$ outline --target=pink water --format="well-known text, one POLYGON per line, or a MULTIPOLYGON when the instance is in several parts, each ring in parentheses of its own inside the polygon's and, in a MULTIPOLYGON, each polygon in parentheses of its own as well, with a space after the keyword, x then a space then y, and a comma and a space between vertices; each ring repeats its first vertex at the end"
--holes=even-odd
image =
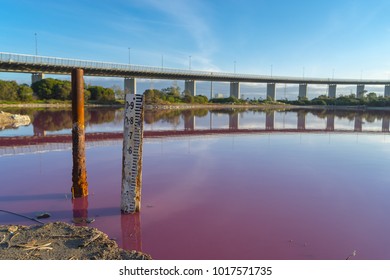
MULTIPOLYGON (((345 259, 356 249, 356 255, 352 259, 390 259, 390 221, 387 216, 390 211, 390 177, 388 172, 390 165, 390 137, 386 134, 315 134, 297 133, 293 134, 271 133, 270 134, 148 139, 144 141, 142 207, 140 215, 121 215, 119 211, 121 170, 121 141, 105 146, 88 148, 86 156, 90 196, 84 201, 72 201, 70 197, 72 158, 70 150, 0 157, 0 209, 12 211, 33 217, 38 212, 50 212, 52 216, 48 221, 59 220, 69 222, 75 217, 82 216, 96 219, 91 225, 100 229, 116 240, 122 248, 142 250, 156 259, 345 259)), ((34 223, 5 213, 0 213, 0 223, 34 223)))

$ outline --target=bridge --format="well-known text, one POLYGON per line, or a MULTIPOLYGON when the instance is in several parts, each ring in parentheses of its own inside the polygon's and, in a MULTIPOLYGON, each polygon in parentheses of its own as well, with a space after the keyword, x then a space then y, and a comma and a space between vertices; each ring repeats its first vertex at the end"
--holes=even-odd
POLYGON ((299 97, 303 98, 307 96, 307 88, 308 84, 323 84, 328 85, 328 96, 335 99, 336 93, 337 85, 356 85, 356 91, 357 97, 361 97, 364 92, 365 85, 384 85, 384 96, 390 96, 390 80, 354 79, 340 79, 300 77, 291 77, 259 75, 234 73, 229 73, 176 69, 160 67, 152 67, 117 63, 83 60, 31 55, 0 52, 0 72, 7 72, 32 73, 32 83, 41 80, 45 74, 51 74, 70 75, 73 69, 83 69, 84 75, 89 76, 116 77, 120 77, 124 78, 124 85, 125 93, 136 93, 136 78, 143 78, 185 80, 185 91, 192 95, 196 95, 196 82, 201 81, 230 82, 230 96, 240 98, 240 83, 267 83, 267 98, 274 100, 276 99, 276 83, 299 84, 299 97))

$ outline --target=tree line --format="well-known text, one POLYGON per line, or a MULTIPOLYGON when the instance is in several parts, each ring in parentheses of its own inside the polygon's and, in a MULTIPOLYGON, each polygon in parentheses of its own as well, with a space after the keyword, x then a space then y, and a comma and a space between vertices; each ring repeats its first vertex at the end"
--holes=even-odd
MULTIPOLYGON (((181 92, 180 87, 176 86, 171 86, 160 90, 156 89, 148 89, 143 92, 144 98, 146 104, 166 104, 185 103, 208 104, 249 104, 253 105, 270 104, 313 105, 322 105, 327 106, 331 105, 342 106, 362 106, 381 107, 390 106, 390 97, 378 96, 375 92, 365 93, 358 97, 354 94, 348 95, 342 95, 336 98, 331 98, 326 95, 321 95, 310 100, 305 97, 297 100, 283 100, 273 101, 269 99, 238 99, 234 97, 208 99, 205 95, 192 95, 186 91, 181 92)), ((25 102, 32 102, 35 100, 60 100, 64 101, 71 100, 71 81, 48 78, 35 82, 30 86, 26 84, 19 84, 14 81, 4 81, 0 80, 0 101, 25 102)), ((85 85, 84 90, 86 102, 97 103, 113 103, 120 99, 124 99, 124 91, 117 86, 110 88, 99 86, 85 85)))
POLYGON ((173 87, 168 87, 161 90, 155 89, 148 89, 143 92, 144 98, 146 104, 160 104, 183 103, 190 103, 205 104, 209 101, 207 97, 202 95, 198 95, 194 96, 189 93, 190 92, 185 91, 181 92, 180 87, 176 86, 171 86, 173 87))
MULTIPOLYGON (((34 83, 30 86, 26 84, 19 84, 14 81, 0 81, 0 100, 5 101, 15 101, 30 102, 36 100, 63 100, 61 101, 71 100, 71 83, 70 81, 47 78, 48 79, 43 79, 34 83)), ((114 102, 116 99, 116 95, 123 96, 123 92, 118 87, 108 88, 100 86, 84 85, 85 101, 94 101, 104 103, 114 102)))
POLYGON ((365 93, 358 97, 354 94, 346 95, 341 95, 336 98, 331 98, 326 95, 321 95, 317 97, 310 100, 306 98, 300 98, 297 100, 292 101, 284 100, 279 100, 285 104, 300 105, 319 105, 334 106, 332 105, 339 106, 358 106, 381 107, 385 107, 390 106, 390 97, 378 96, 375 92, 365 93))

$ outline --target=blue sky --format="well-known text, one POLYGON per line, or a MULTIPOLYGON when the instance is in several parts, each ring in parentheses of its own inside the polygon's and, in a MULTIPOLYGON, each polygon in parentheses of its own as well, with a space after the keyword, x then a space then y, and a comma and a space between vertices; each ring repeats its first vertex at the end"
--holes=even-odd
MULTIPOLYGON (((390 1, 373 0, 369 1, 350 0, 310 1, 255 0, 103 0, 42 0, 38 1, 24 0, 2 0, 0 14, 0 52, 35 54, 35 32, 39 55, 128 63, 130 50, 131 63, 139 65, 160 66, 163 59, 164 67, 188 69, 191 61, 191 69, 229 72, 233 72, 235 64, 237 72, 270 75, 291 76, 321 77, 390 79, 390 1)), ((28 79, 21 75, 13 75, 18 80, 28 79)), ((1 73, 0 78, 5 79, 12 75, 1 73)))

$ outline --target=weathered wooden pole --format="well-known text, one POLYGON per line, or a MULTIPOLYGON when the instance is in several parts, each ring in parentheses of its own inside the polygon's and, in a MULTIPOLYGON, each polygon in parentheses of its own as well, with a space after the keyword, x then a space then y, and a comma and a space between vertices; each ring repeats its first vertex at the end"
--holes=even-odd
POLYGON ((83 197, 88 196, 88 188, 85 157, 85 138, 84 115, 84 81, 83 76, 84 72, 83 69, 73 69, 71 74, 72 86, 72 141, 73 168, 72 171, 72 198, 83 197))
POLYGON ((121 200, 121 211, 124 213, 132 213, 139 212, 141 207, 141 196, 142 174, 142 154, 143 132, 143 96, 134 94, 126 94, 125 101, 124 131, 123 150, 122 175, 121 200))

